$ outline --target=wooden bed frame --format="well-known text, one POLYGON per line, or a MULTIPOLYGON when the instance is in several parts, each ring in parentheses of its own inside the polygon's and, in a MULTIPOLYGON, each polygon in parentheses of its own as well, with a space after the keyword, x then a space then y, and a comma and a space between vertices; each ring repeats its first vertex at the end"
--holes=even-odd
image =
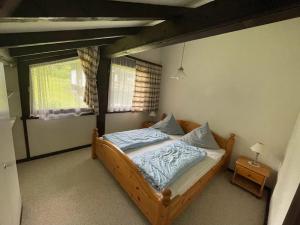
MULTIPOLYGON (((178 195, 171 199, 172 194, 170 189, 166 189, 161 192, 156 191, 144 178, 136 166, 125 153, 116 146, 110 142, 98 137, 98 132, 96 128, 93 133, 92 152, 92 158, 95 159, 97 158, 101 160, 103 164, 112 174, 150 222, 153 225, 169 225, 185 208, 195 197, 199 193, 203 190, 207 183, 223 168, 227 168, 231 156, 235 135, 232 133, 228 139, 223 138, 215 133, 212 133, 220 147, 226 151, 221 160, 182 195, 178 195)), ((199 124, 193 122, 182 120, 177 120, 185 132, 187 133, 200 126, 199 124)))

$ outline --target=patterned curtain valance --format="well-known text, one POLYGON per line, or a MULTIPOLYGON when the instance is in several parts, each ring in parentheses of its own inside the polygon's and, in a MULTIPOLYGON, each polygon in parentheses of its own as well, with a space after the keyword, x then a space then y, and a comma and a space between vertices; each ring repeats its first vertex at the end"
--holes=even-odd
POLYGON ((136 60, 126 57, 120 57, 116 58, 112 58, 111 61, 112 64, 115 64, 127 67, 134 68, 136 67, 136 60))
POLYGON ((148 63, 142 61, 136 60, 136 73, 135 88, 134 93, 132 110, 135 111, 147 111, 145 112, 157 111, 159 106, 159 101, 160 87, 162 67, 148 63))
POLYGON ((99 48, 95 46, 93 47, 81 48, 77 50, 78 55, 81 61, 82 66, 86 77, 86 81, 84 97, 84 102, 95 111, 97 115, 99 111, 98 98, 97 86, 97 82, 96 78, 99 64, 100 56, 99 48))

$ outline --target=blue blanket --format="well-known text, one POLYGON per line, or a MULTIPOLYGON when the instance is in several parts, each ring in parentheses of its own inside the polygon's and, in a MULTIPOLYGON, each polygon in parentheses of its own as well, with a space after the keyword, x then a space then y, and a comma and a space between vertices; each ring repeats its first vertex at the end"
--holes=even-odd
POLYGON ((104 140, 107 140, 111 142, 120 148, 120 149, 124 151, 129 149, 141 147, 155 143, 161 141, 169 139, 168 135, 156 129, 152 128, 145 128, 143 129, 139 129, 121 132, 117 132, 109 134, 106 134, 103 136, 104 140))
POLYGON ((206 155, 206 151, 202 149, 189 145, 182 141, 176 141, 176 142, 156 150, 139 155, 136 156, 132 159, 138 167, 144 176, 149 182, 156 190, 160 191, 167 187, 186 171, 193 166, 203 159, 206 155))

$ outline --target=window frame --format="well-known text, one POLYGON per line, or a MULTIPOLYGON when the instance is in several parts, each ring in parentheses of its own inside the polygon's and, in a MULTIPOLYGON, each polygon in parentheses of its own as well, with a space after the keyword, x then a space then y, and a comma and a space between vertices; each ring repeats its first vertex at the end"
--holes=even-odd
MULTIPOLYGON (((25 58, 24 59, 20 58, 18 61, 18 72, 19 86, 21 105, 22 114, 21 119, 29 120, 34 119, 39 119, 39 117, 36 117, 30 116, 30 92, 29 94, 30 86, 30 66, 36 64, 46 63, 50 63, 54 61, 71 59, 77 57, 78 57, 77 53, 75 50, 74 52, 51 56, 40 58, 32 58, 34 59, 27 58, 29 59, 25 58)), ((78 116, 84 116, 95 115, 95 113, 93 112, 87 112, 89 113, 84 113, 78 116)))
MULTIPOLYGON (((35 64, 31 64, 29 67, 29 86, 30 92, 29 90, 30 103, 29 103, 31 108, 32 106, 32 99, 31 92, 33 92, 32 82, 32 78, 31 69, 37 66, 47 66, 55 64, 63 63, 67 63, 76 60, 78 60, 80 64, 80 60, 78 56, 77 57, 65 58, 66 59, 53 60, 42 63, 35 64)), ((81 112, 81 114, 85 114, 93 112, 93 109, 92 109, 87 106, 86 108, 78 108, 74 107, 65 108, 51 109, 47 109, 50 110, 55 111, 72 110, 81 109, 79 110, 84 110, 86 109, 87 112, 81 112)), ((30 117, 34 117, 36 116, 31 116, 30 114, 30 117)), ((78 114, 77 116, 79 116, 78 114)), ((38 116, 37 118, 39 118, 38 116)))

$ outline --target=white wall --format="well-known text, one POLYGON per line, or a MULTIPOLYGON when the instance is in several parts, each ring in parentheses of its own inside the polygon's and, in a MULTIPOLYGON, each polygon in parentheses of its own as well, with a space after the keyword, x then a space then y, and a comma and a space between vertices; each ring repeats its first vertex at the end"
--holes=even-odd
POLYGON ((267 150, 260 159, 276 170, 284 156, 286 146, 295 120, 300 109, 300 62, 300 18, 281 22, 244 30, 193 41, 187 43, 184 58, 184 67, 188 77, 178 81, 167 78, 175 74, 179 64, 182 45, 176 45, 168 47, 162 49, 163 77, 161 87, 161 97, 160 112, 173 112, 177 118, 189 119, 200 123, 208 121, 212 129, 225 136, 232 132, 237 135, 231 164, 231 168, 238 155, 255 156, 248 148, 258 141, 265 143, 267 150))
POLYGON ((1 60, 4 65, 9 64, 7 63, 13 61, 9 54, 8 49, 2 48, 0 48, 0 58, 2 58, 2 60, 1 60))
POLYGON ((278 181, 273 192, 270 204, 269 216, 268 225, 281 225, 284 220, 297 189, 300 182, 300 163, 299 165, 300 159, 300 112, 294 130, 289 142, 286 153, 285 158, 279 172, 278 177, 278 181))
POLYGON ((161 64, 162 59, 161 58, 161 49, 155 49, 151 50, 143 52, 138 53, 131 55, 137 58, 145 60, 153 63, 160 64, 161 64))
POLYGON ((106 128, 105 132, 108 133, 116 132, 120 131, 136 129, 141 128, 143 122, 146 121, 151 120, 147 113, 135 112, 127 112, 125 113, 110 113, 106 115, 106 128))
POLYGON ((27 120, 28 133, 29 139, 29 143, 31 156, 34 156, 65 149, 79 146, 88 144, 92 143, 91 142, 92 129, 96 127, 96 116, 90 115, 91 116, 71 117, 62 119, 46 120, 35 119, 33 120, 27 120))

